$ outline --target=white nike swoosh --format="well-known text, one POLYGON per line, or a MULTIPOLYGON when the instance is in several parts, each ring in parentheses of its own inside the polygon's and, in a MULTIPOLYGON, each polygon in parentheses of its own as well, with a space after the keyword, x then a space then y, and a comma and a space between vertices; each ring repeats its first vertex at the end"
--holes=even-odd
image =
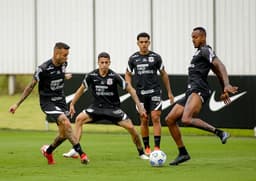
POLYGON ((65 99, 67 104, 68 103, 71 101, 72 101, 73 97, 74 99, 75 93, 72 94, 67 96, 66 97, 65 99))
MULTIPOLYGON (((226 106, 228 105, 226 104, 222 101, 216 101, 214 97, 215 97, 215 91, 214 91, 211 96, 209 103, 209 107, 211 111, 217 111, 225 107, 226 106)), ((231 102, 233 102, 234 101, 248 92, 245 91, 241 93, 233 96, 231 97, 230 98, 231 102)))
MULTIPOLYGON (((163 101, 162 102, 162 110, 164 110, 171 106, 170 100, 168 99, 163 101)), ((182 94, 181 94, 177 96, 174 97, 174 103, 173 104, 177 101, 185 96, 185 93, 184 93, 182 94)))
MULTIPOLYGON (((131 96, 129 95, 131 94, 127 93, 121 96, 120 97, 120 102, 123 102, 131 96)), ((72 94, 67 96, 66 96, 65 100, 66 98, 66 103, 70 103, 68 102, 72 101, 73 97, 74 99, 75 93, 72 94)))
MULTIPOLYGON (((168 99, 163 101, 162 102, 162 110, 163 110, 169 107, 170 105, 171 107, 170 100, 168 99)), ((130 97, 130 94, 128 93, 125 94, 119 97, 120 99, 121 104, 123 102, 130 97)), ((74 92, 73 94, 66 96, 66 103, 69 103, 74 98, 75 94, 74 92)), ((175 97, 174 98, 174 102, 175 102, 183 97, 184 97, 185 93, 179 95, 175 97)))
POLYGON ((119 97, 121 104, 123 102, 130 97, 130 94, 128 93, 125 94, 119 97))

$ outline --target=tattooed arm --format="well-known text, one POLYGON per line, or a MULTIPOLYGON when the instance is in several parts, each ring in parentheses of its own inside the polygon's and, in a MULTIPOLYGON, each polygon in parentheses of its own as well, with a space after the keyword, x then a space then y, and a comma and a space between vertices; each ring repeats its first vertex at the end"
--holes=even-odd
POLYGON ((33 78, 31 82, 27 85, 23 92, 19 101, 11 106, 9 109, 10 112, 14 114, 17 109, 20 105, 30 94, 34 88, 37 83, 37 82, 38 81, 33 78))

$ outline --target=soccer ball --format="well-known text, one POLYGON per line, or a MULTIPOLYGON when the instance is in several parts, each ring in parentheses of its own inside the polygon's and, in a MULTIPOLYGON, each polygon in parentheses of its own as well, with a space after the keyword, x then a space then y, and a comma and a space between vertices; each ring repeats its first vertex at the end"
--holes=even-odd
POLYGON ((158 167, 163 166, 167 158, 166 154, 162 151, 160 150, 156 150, 152 152, 151 153, 149 159, 150 165, 154 167, 158 167))

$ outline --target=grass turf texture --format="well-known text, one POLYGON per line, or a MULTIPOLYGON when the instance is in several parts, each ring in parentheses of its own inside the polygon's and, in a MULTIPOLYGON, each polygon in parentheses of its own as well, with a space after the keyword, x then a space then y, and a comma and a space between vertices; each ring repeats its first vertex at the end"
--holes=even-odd
POLYGON ((138 159, 136 148, 132 143, 130 137, 127 133, 85 133, 81 143, 89 156, 91 162, 87 165, 82 165, 78 159, 68 159, 62 157, 62 153, 68 151, 70 147, 69 141, 62 145, 54 152, 54 156, 57 163, 54 165, 48 165, 45 158, 41 154, 39 150, 41 145, 49 143, 56 136, 56 131, 48 131, 0 130, 0 141, 1 145, 0 150, 1 155, 0 160, 0 181, 25 181, 62 180, 77 180, 75 181, 90 180, 96 181, 105 180, 117 181, 158 180, 177 180, 181 181, 185 180, 196 181, 201 180, 214 181, 218 180, 233 181, 253 181, 256 177, 256 164, 255 139, 246 137, 237 137, 230 139, 226 145, 222 145, 216 137, 212 136, 184 136, 187 147, 191 155, 192 159, 186 163, 174 167, 168 166, 168 162, 176 157, 177 151, 172 140, 167 136, 162 136, 162 149, 167 155, 167 162, 164 166, 159 168, 151 167, 148 161, 138 159))
MULTIPOLYGON (((181 128, 184 138, 185 143, 191 155, 192 159, 188 162, 177 167, 171 167, 166 163, 164 167, 158 168, 154 168, 149 165, 148 161, 140 160, 128 134, 121 128, 110 125, 93 125, 91 124, 84 126, 84 137, 81 143, 88 154, 91 161, 87 166, 80 164, 79 160, 66 159, 62 157, 62 153, 70 150, 70 145, 67 141, 57 149, 54 155, 57 164, 52 166, 48 166, 45 159, 40 153, 39 149, 44 144, 49 144, 56 135, 56 124, 49 124, 50 131, 45 131, 44 116, 40 109, 38 102, 38 98, 35 92, 25 101, 17 111, 15 115, 8 114, 8 108, 19 99, 20 94, 13 96, 7 96, 0 93, 0 151, 1 155, 0 160, 0 181, 13 180, 18 181, 68 180, 92 180, 94 181, 107 180, 115 181, 136 180, 184 180, 196 181, 201 180, 213 181, 217 180, 234 181, 253 181, 256 177, 256 148, 255 139, 253 136, 253 130, 225 129, 233 135, 226 145, 222 145, 218 138, 206 132, 193 128, 181 128)), ((173 141, 170 137, 167 128, 163 127, 161 147, 163 151, 167 154, 167 162, 171 162, 177 155, 177 150, 173 141)), ((151 135, 151 145, 153 140, 151 135)))

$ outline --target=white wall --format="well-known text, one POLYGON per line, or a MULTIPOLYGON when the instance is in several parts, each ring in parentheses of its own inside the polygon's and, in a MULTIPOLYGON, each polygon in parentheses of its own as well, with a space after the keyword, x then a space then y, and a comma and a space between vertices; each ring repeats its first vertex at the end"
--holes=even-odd
POLYGON ((38 0, 38 64, 40 64, 48 59, 52 57, 52 53, 55 42, 61 41, 65 42, 70 45, 71 49, 70 50, 68 71, 75 72, 81 73, 91 71, 93 64, 93 31, 92 26, 93 21, 92 0, 38 0))
POLYGON ((117 72, 124 73, 126 68, 129 56, 136 51, 138 52, 136 42, 137 42, 136 37, 138 33, 143 31, 150 32, 150 0, 126 0, 128 1, 120 0, 96 0, 96 55, 102 51, 106 51, 110 53, 112 63, 111 68, 117 72))
POLYGON ((30 73, 34 71, 35 65, 35 45, 34 16, 34 5, 33 0, 0 0, 0 24, 1 22, 0 31, 0 50, 1 54, 0 63, 0 74, 11 73, 21 74, 24 73, 30 73))
POLYGON ((230 74, 237 75, 245 74, 248 75, 255 75, 256 69, 256 34, 256 0, 155 0, 0 0, 0 18, 1 22, 0 35, 0 46, 1 50, 0 69, 0 74, 21 73, 33 73, 35 66, 52 57, 53 44, 58 41, 63 41, 71 45, 70 56, 69 70, 74 73, 81 73, 88 72, 97 66, 95 58, 102 50, 111 53, 112 63, 111 67, 116 71, 120 73, 124 73, 127 63, 128 57, 134 52, 138 50, 136 43, 136 38, 137 34, 143 31, 149 32, 152 36, 152 49, 162 56, 168 73, 171 74, 187 74, 186 68, 190 61, 194 50, 191 41, 191 34, 192 28, 199 25, 207 27, 208 31, 208 42, 211 46, 215 43, 217 54, 226 65, 230 74), (216 17, 214 15, 213 2, 216 2, 216 17), (214 25, 214 17, 217 21, 214 25))
POLYGON ((208 29, 208 41, 211 45, 213 41, 213 14, 212 1, 198 0, 178 0, 174 1, 164 0, 155 0, 153 5, 154 9, 153 16, 154 29, 153 30, 154 36, 153 40, 154 50, 159 53, 162 57, 164 61, 168 74, 187 74, 187 66, 190 62, 194 51, 193 45, 191 39, 191 33, 193 28, 197 26, 202 26, 208 29))
POLYGON ((216 29, 217 29, 216 44, 216 51, 221 59, 226 65, 230 74, 241 74, 256 75, 256 11, 256 1, 254 0, 216 0, 217 17, 216 15, 217 20, 216 29))

